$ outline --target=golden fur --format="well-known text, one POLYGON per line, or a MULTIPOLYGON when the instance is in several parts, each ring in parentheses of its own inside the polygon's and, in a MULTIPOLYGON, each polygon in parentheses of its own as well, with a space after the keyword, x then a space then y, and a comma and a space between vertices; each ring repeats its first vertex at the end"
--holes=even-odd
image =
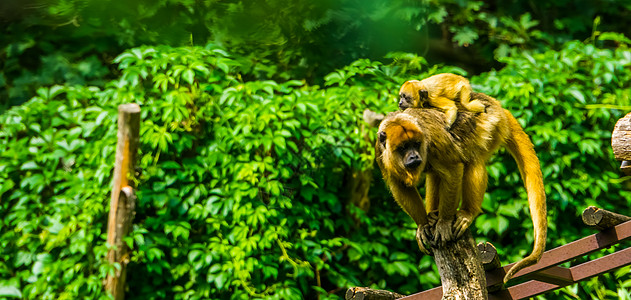
POLYGON ((421 250, 427 252, 422 243, 442 243, 459 237, 481 211, 481 205, 487 185, 486 163, 493 153, 502 145, 507 148, 516 161, 526 188, 534 226, 535 241, 532 254, 515 264, 507 273, 504 280, 508 280, 518 271, 539 261, 545 249, 547 226, 547 214, 543 180, 539 162, 530 139, 510 112, 502 108, 498 101, 482 93, 472 93, 473 99, 486 107, 486 112, 477 114, 467 111, 461 111, 450 130, 446 130, 446 121, 443 113, 435 109, 408 108, 404 111, 391 112, 381 123, 379 129, 379 139, 376 144, 376 158, 385 180, 398 204, 412 217, 419 227, 417 237, 421 250), (420 154, 420 165, 413 167, 406 167, 402 162, 403 155, 409 151, 420 154), (430 232, 428 226, 427 212, 438 210, 438 219, 433 233, 434 237, 433 241, 429 241, 430 232), (425 208, 417 188, 423 172, 426 173, 426 197, 425 208))
POLYGON ((459 102, 467 110, 473 112, 484 112, 485 106, 479 101, 470 101, 472 90, 469 81, 465 78, 456 74, 446 73, 442 73, 427 78, 420 81, 416 80, 411 80, 404 83, 400 89, 399 95, 400 99, 399 106, 402 110, 410 107, 419 108, 425 107, 428 105, 439 109, 445 113, 445 117, 447 121, 447 128, 451 127, 455 120, 458 110, 455 102, 459 102))

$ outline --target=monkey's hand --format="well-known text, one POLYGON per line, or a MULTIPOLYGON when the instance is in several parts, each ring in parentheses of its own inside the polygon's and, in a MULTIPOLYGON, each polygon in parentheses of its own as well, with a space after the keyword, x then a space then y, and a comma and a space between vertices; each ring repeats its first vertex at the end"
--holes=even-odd
POLYGON ((418 226, 416 234, 416 238, 419 248, 424 254, 431 255, 431 252, 429 251, 429 247, 426 247, 426 245, 432 245, 430 244, 431 238, 430 240, 431 232, 431 227, 428 223, 424 225, 420 225, 418 226))
POLYGON ((456 213, 456 220, 453 227, 453 232, 456 239, 462 236, 466 230, 472 224, 474 217, 471 213, 464 211, 461 210, 456 213))
POLYGON ((443 245, 447 242, 453 240, 452 225, 454 219, 449 219, 439 218, 436 223, 435 227, 434 238, 434 245, 439 245, 437 244, 443 245))

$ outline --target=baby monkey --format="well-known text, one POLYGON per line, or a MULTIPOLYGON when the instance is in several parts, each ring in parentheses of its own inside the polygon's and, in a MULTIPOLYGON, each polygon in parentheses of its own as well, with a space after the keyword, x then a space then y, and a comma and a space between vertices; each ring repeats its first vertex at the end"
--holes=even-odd
POLYGON ((399 97, 400 95, 399 108, 403 110, 410 107, 419 108, 425 107, 428 105, 439 109, 445 113, 448 129, 454 122, 457 115, 457 107, 455 101, 459 101, 466 110, 477 113, 485 111, 485 107, 479 100, 470 101, 472 89, 468 80, 461 76, 450 73, 442 73, 427 78, 420 81, 416 80, 406 81, 400 89, 399 97))

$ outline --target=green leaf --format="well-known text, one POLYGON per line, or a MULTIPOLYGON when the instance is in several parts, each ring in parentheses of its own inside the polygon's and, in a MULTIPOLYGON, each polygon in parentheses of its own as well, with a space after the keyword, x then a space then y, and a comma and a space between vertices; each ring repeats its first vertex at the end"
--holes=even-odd
POLYGON ((1 297, 5 297, 22 298, 22 294, 20 290, 17 288, 13 286, 10 286, 0 285, 0 295, 1 297))
POLYGON ((27 161, 21 165, 20 170, 34 170, 39 169, 39 166, 33 161, 27 161))
POLYGON ((432 22, 437 24, 442 23, 445 18, 448 14, 446 8, 442 6, 439 6, 437 10, 433 12, 428 15, 428 20, 432 21, 432 22))
POLYGON ((464 27, 463 27, 456 30, 455 34, 452 38, 454 42, 457 42, 459 46, 467 46, 474 43, 478 38, 478 34, 475 30, 468 26, 464 27))
POLYGON ((10 179, 5 179, 0 186, 0 196, 6 192, 10 190, 15 186, 15 182, 14 181, 10 179))
POLYGON ((182 74, 182 78, 187 82, 192 85, 194 81, 195 77, 195 74, 193 70, 191 69, 186 69, 182 74))
POLYGON ((275 136, 273 140, 275 145, 280 148, 282 149, 286 149, 286 145, 285 140, 282 136, 275 136))
POLYGON ((567 90, 567 94, 568 93, 581 103, 585 105, 586 101, 584 94, 580 91, 575 88, 570 88, 572 89, 567 90))
POLYGON ((394 261, 392 264, 397 273, 398 273, 403 276, 406 277, 409 275, 410 271, 410 269, 406 263, 401 261, 394 261))

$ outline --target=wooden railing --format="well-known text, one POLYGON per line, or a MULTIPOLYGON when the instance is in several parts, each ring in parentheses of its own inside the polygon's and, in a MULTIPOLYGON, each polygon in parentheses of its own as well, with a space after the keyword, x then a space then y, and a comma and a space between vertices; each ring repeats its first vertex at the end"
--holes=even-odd
MULTIPOLYGON (((526 278, 531 280, 501 290, 503 277, 513 264, 508 265, 487 271, 487 286, 489 290, 489 299, 523 299, 531 297, 570 285, 627 265, 631 265, 631 247, 616 252, 602 257, 567 268, 559 265, 602 249, 607 248, 631 238, 631 218, 619 215, 594 207, 590 207, 583 212, 584 222, 587 215, 592 215, 596 212, 601 215, 612 216, 617 215, 618 225, 616 222, 610 223, 611 228, 605 228, 600 232, 562 246, 546 251, 543 255, 539 263, 524 269, 514 275, 513 279, 526 278)), ((438 287, 427 291, 401 298, 406 300, 421 299, 440 299, 442 295, 442 288, 438 287)), ((597 224, 586 224, 595 227, 607 222, 602 221, 597 224)), ((600 220, 612 220, 612 217, 605 217, 600 220)))
MULTIPOLYGON (((488 266, 497 265, 497 251, 488 243, 479 243, 480 256, 485 266, 488 295, 488 299, 525 299, 573 284, 627 265, 631 265, 631 247, 623 249, 599 258, 578 264, 568 268, 559 265, 571 261, 602 249, 610 247, 631 238, 631 218, 594 207, 588 207, 583 213, 583 220, 586 225, 602 231, 545 252, 539 262, 516 273, 513 279, 527 280, 522 283, 507 287, 503 287, 503 277, 513 264, 497 267, 488 268, 488 266)), ((437 287, 432 289, 408 296, 390 295, 386 298, 375 297, 372 290, 361 288, 351 288, 347 293, 347 299, 403 299, 407 300, 436 299, 442 299, 442 287, 437 287)), ((379 291, 382 295, 385 291, 379 291)))

